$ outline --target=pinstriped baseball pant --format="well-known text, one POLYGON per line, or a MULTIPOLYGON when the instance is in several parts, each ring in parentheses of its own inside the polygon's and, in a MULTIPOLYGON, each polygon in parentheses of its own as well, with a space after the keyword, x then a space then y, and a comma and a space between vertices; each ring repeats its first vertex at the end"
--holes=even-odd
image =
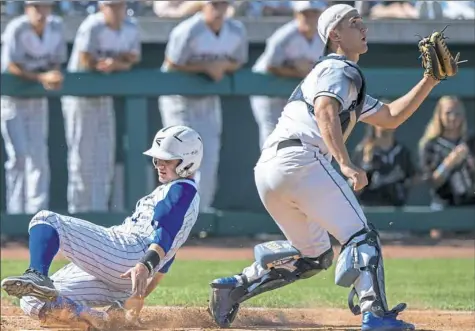
MULTIPOLYGON (((276 145, 263 151, 260 159, 255 168, 255 182, 262 202, 267 210, 291 244, 307 257, 318 257, 332 247, 328 233, 332 234, 341 244, 346 243, 350 237, 367 226, 367 220, 354 194, 349 186, 320 152, 307 149, 301 146, 289 147, 278 150, 276 145)), ((242 271, 251 282, 263 276, 267 271, 255 263, 242 271)))
POLYGON ((68 96, 62 98, 62 104, 65 127, 66 139, 68 147, 68 212, 73 213, 95 211, 104 212, 109 210, 109 203, 111 192, 112 180, 114 175, 115 153, 115 117, 112 98, 108 97, 89 98, 68 96))
MULTIPOLYGON (((76 218, 63 215, 48 211, 41 211, 32 218, 29 227, 39 224, 46 224, 52 227, 58 232, 61 252, 71 263, 61 269, 52 276, 55 287, 59 290, 60 294, 71 299, 76 302, 93 306, 102 306, 117 300, 130 297, 131 281, 127 279, 121 279, 120 276, 135 265, 147 249, 148 244, 133 234, 127 233, 116 227, 107 228, 76 218)), ((26 314, 34 317, 38 315, 45 303, 35 297, 23 297, 20 304, 26 314)))
POLYGON ((8 159, 5 165, 6 187, 6 209, 9 214, 18 214, 22 213, 33 214, 48 207, 49 197, 50 173, 48 155, 48 100, 44 98, 23 99, 8 97, 1 97, 1 131, 5 144, 8 159))

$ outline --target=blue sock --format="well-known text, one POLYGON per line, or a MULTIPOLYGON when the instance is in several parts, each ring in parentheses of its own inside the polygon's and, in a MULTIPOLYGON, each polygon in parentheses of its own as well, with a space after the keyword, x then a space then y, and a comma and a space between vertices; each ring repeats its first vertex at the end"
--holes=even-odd
POLYGON ((49 269, 55 256, 58 252, 60 243, 58 233, 52 226, 45 224, 36 224, 30 230, 29 241, 30 263, 30 268, 42 273, 43 275, 48 276, 49 269))

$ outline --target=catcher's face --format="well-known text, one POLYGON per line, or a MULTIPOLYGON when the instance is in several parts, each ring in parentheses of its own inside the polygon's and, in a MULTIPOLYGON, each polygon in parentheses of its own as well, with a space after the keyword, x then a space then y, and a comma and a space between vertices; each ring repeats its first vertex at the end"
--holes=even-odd
POLYGON ((444 130, 448 130, 453 131, 460 130, 465 119, 465 117, 457 102, 453 100, 446 100, 441 103, 440 118, 444 130))
POLYGON ((349 13, 341 22, 338 29, 340 48, 348 54, 362 54, 366 53, 368 49, 367 40, 367 34, 368 28, 364 23, 362 17, 353 13, 349 13))
POLYGON ((154 166, 157 171, 159 178, 160 183, 164 184, 174 180, 178 179, 179 176, 176 173, 176 168, 180 162, 180 160, 163 160, 155 158, 153 158, 153 162, 154 166))

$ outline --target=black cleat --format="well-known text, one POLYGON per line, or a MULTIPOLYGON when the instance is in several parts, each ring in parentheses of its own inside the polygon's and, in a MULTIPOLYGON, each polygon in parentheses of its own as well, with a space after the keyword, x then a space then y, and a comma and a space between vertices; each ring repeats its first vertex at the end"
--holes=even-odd
POLYGON ((47 301, 54 301, 59 295, 58 290, 54 287, 53 282, 50 278, 33 269, 29 269, 21 276, 16 276, 8 277, 2 280, 1 286, 10 296, 14 296, 20 299, 25 296, 32 296, 47 301))

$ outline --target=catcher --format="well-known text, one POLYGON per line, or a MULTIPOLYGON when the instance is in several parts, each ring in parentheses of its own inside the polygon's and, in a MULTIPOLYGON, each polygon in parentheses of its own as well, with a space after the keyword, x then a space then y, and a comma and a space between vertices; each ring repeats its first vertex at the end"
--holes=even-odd
POLYGON ((341 172, 352 184, 353 191, 359 191, 368 184, 365 171, 353 164, 344 144, 358 121, 384 128, 396 128, 406 121, 418 108, 440 81, 457 73, 458 56, 453 59, 444 40, 443 33, 436 32, 421 40, 419 44, 426 76, 405 95, 390 103, 386 104, 366 94, 364 75, 357 64, 361 55, 367 52, 367 28, 357 10, 347 4, 337 4, 326 9, 319 18, 318 31, 325 45, 327 56, 320 58, 318 62, 292 93, 273 132, 265 141, 260 158, 254 169, 257 189, 264 206, 286 236, 287 241, 273 241, 257 245, 254 249, 255 262, 240 273, 211 281, 209 311, 217 324, 225 328, 233 322, 243 302, 261 294, 316 275, 332 266, 334 255, 328 232, 342 244, 335 271, 335 284, 349 289, 348 305, 352 313, 362 316, 362 331, 392 331, 415 330, 413 325, 396 318, 407 306, 402 303, 391 309, 388 304, 385 286, 383 255, 378 232, 366 218, 353 192, 331 162, 337 163, 341 172))

